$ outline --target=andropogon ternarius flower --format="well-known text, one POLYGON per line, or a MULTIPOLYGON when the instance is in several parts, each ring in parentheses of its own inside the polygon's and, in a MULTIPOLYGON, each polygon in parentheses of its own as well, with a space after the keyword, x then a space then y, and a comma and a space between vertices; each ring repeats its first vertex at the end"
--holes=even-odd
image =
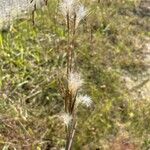
POLYGON ((92 101, 90 97, 86 95, 79 95, 78 97, 77 95, 76 102, 76 106, 79 106, 77 105, 82 104, 88 107, 90 107, 93 102, 92 101))
POLYGON ((68 87, 69 91, 73 94, 75 94, 80 87, 82 86, 83 82, 83 80, 78 73, 75 72, 74 74, 73 72, 69 74, 68 83, 68 87))
POLYGON ((68 126, 72 120, 72 116, 70 114, 66 113, 62 114, 60 118, 61 118, 66 126, 68 126))

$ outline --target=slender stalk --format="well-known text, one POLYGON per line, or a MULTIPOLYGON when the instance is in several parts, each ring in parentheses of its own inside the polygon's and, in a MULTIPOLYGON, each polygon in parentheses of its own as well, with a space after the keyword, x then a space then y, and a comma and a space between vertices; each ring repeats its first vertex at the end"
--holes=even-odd
POLYGON ((45 2, 46 7, 48 4, 48 0, 44 0, 45 2))
POLYGON ((67 45, 68 43, 67 52, 67 79, 69 77, 70 69, 70 23, 69 18, 69 14, 68 12, 66 17, 67 19, 67 23, 68 37, 68 42, 67 45))
POLYGON ((66 141, 65 150, 68 150, 68 148, 70 136, 69 131, 67 126, 66 128, 66 141))
POLYGON ((69 93, 69 104, 68 109, 70 110, 68 110, 71 115, 71 111, 72 101, 72 95, 73 94, 69 93))
POLYGON ((66 91, 65 102, 65 112, 68 113, 68 90, 66 91))
POLYGON ((79 78, 75 76, 73 77, 72 81, 69 81, 70 75, 72 75, 73 71, 74 68, 75 70, 75 58, 74 54, 75 45, 76 29, 81 19, 83 19, 86 14, 86 10, 84 10, 84 6, 80 5, 80 3, 75 1, 76 0, 71 1, 67 0, 65 0, 61 2, 60 7, 62 11, 63 16, 65 16, 66 23, 67 29, 67 45, 66 54, 67 52, 66 61, 67 66, 66 70, 66 74, 67 82, 66 89, 64 94, 64 98, 65 112, 69 116, 71 116, 71 122, 66 124, 66 141, 65 150, 71 150, 74 137, 76 129, 77 124, 76 120, 77 116, 75 107, 76 103, 77 93, 78 95, 78 89, 81 87, 82 83, 82 79, 81 81, 79 76, 79 78), (70 88, 70 83, 74 85, 71 87, 70 88), (73 87, 74 89, 72 90, 71 88, 73 87))
MULTIPOLYGON (((72 43, 71 41, 72 45, 72 49, 75 49, 75 41, 76 27, 76 13, 74 13, 73 25, 72 38, 72 43)), ((70 67, 73 67, 74 56, 74 52, 72 50, 71 52, 71 64, 72 66, 70 67)))
POLYGON ((36 4, 34 4, 34 8, 32 12, 32 24, 35 25, 35 14, 36 8, 36 4))
MULTIPOLYGON (((71 38, 70 36, 70 24, 69 13, 68 13, 67 17, 67 21, 68 37, 68 42, 67 57, 67 78, 69 78, 69 74, 71 73, 73 65, 73 53, 72 48, 70 44, 73 44, 72 45, 74 49, 74 45, 75 29, 76 19, 76 15, 74 15, 74 20, 72 34, 71 38), (70 42, 71 39, 71 43, 70 42)), ((76 123, 74 124, 71 123, 69 127, 68 126, 66 133, 67 131, 66 144, 66 150, 70 150, 72 145, 73 139, 75 133, 76 123)), ((71 114, 72 116, 74 106, 72 105, 75 105, 75 99, 72 93, 71 94, 68 87, 67 94, 67 98, 66 96, 67 104, 67 109, 70 115, 71 114)), ((73 123, 75 119, 76 118, 73 118, 73 123)))
POLYGON ((70 141, 68 147, 68 149, 66 150, 71 150, 72 145, 75 133, 77 125, 77 122, 75 122, 73 126, 73 130, 70 137, 70 141))
POLYGON ((71 113, 73 113, 75 105, 77 95, 78 91, 77 91, 74 97, 71 108, 71 113))

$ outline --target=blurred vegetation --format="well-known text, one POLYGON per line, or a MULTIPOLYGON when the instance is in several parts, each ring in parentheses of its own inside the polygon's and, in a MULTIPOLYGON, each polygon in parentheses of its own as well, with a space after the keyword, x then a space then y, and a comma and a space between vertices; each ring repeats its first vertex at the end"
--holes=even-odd
MULTIPOLYGON (((122 146, 122 148, 139 149, 147 150, 150 149, 150 102, 147 100, 133 100, 125 84, 121 79, 123 73, 126 72, 133 76, 137 76, 142 73, 146 69, 143 63, 142 56, 142 47, 145 36, 150 36, 150 27, 148 23, 150 18, 146 17, 142 17, 136 14, 136 1, 128 0, 117 0, 93 1, 87 0, 83 2, 88 9, 90 13, 80 26, 75 44, 75 48, 77 61, 76 63, 77 69, 81 71, 85 81, 85 86, 86 90, 94 102, 94 107, 88 110, 83 108, 79 113, 80 117, 74 143, 74 149, 96 150, 97 149, 103 150, 116 149, 122 146)), ((15 21, 9 32, 1 32, 0 35, 0 149, 35 150, 46 150, 54 148, 59 149, 63 147, 65 137, 64 126, 56 116, 62 112, 62 100, 59 94, 56 75, 66 64, 65 59, 66 55, 65 52, 67 40, 66 30, 62 18, 58 9, 59 4, 57 0, 51 0, 48 4, 44 11, 38 10, 36 14, 35 26, 33 26, 29 16, 26 20, 19 20, 15 21)))

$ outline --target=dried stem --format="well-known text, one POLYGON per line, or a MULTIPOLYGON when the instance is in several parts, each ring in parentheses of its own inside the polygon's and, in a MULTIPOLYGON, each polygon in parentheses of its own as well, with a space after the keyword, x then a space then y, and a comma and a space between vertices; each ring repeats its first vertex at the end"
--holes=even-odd
MULTIPOLYGON (((69 79, 69 76, 72 70, 73 64, 73 53, 71 45, 72 46, 73 45, 74 47, 75 28, 76 18, 76 16, 74 16, 74 23, 72 33, 71 35, 70 31, 71 33, 70 24, 70 17, 68 12, 67 17, 67 25, 68 35, 68 39, 67 56, 67 79, 69 79), (69 36, 72 35, 71 37, 69 36)), ((65 111, 72 115, 74 106, 72 105, 75 105, 75 101, 73 93, 69 91, 69 88, 67 84, 67 89, 65 103, 66 106, 64 107, 66 108, 65 111)), ((75 133, 76 123, 75 124, 75 125, 71 123, 69 127, 67 128, 66 133, 67 131, 66 140, 66 150, 70 150, 72 145, 73 138, 75 133)), ((75 119, 74 116, 72 120, 74 123, 75 119)))
POLYGON ((67 53, 67 79, 69 77, 70 69, 70 23, 69 18, 69 14, 68 12, 66 17, 67 19, 67 26, 68 36, 68 40, 67 53))
POLYGON ((75 105, 77 94, 79 92, 76 92, 76 93, 73 100, 71 108, 71 113, 73 113, 75 105))
POLYGON ((75 134, 77 124, 76 117, 77 119, 75 105, 76 105, 76 101, 78 90, 80 87, 82 83, 82 81, 80 81, 80 76, 78 82, 78 76, 76 81, 76 75, 75 78, 75 83, 74 80, 74 76, 73 79, 72 80, 72 76, 71 79, 73 82, 73 84, 70 80, 70 74, 71 75, 72 75, 74 67, 74 55, 75 43, 76 29, 79 23, 84 17, 86 15, 86 11, 84 8, 84 7, 74 0, 65 0, 61 3, 60 7, 62 11, 63 16, 65 16, 66 23, 67 29, 67 45, 66 54, 67 52, 66 60, 67 66, 66 71, 67 83, 65 92, 64 96, 65 112, 66 113, 70 116, 72 116, 71 122, 70 123, 66 125, 66 145, 65 149, 67 150, 71 150, 72 145, 74 136, 75 134), (73 86, 70 86, 70 82, 72 85, 73 86))
POLYGON ((75 122, 73 126, 72 132, 70 138, 70 143, 69 141, 68 149, 66 150, 71 150, 72 145, 75 133, 77 125, 77 122, 75 122))
POLYGON ((36 5, 34 5, 34 10, 32 12, 32 24, 35 25, 35 15, 36 5))

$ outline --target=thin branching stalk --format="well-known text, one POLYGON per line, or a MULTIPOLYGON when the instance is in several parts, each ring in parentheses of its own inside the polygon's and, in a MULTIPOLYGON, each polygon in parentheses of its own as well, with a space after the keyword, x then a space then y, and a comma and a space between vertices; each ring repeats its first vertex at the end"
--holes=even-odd
MULTIPOLYGON (((77 125, 77 114, 76 105, 77 97, 79 93, 79 89, 81 88, 83 81, 81 78, 80 74, 74 71, 74 69, 75 69, 73 65, 75 62, 74 53, 75 47, 75 43, 76 31, 79 24, 81 20, 85 17, 86 13, 86 11, 84 8, 84 6, 79 3, 75 0, 62 0, 62 1, 60 4, 60 8, 63 15, 66 21, 67 33, 67 43, 66 58, 67 62, 66 75, 66 82, 65 86, 61 85, 63 84, 60 80, 60 86, 66 88, 66 90, 63 89, 64 100, 65 110, 65 117, 63 116, 65 124, 66 124, 66 141, 65 150, 71 150, 76 129, 77 125), (70 118, 71 115, 71 120, 70 118)), ((90 100, 90 98, 84 97, 86 98, 85 102, 82 103, 84 103, 88 100, 90 100)), ((80 101, 85 101, 83 100, 81 99, 80 101)))
POLYGON ((74 97, 73 102, 71 108, 71 115, 73 113, 75 106, 76 99, 78 91, 77 91, 74 97))
POLYGON ((67 43, 68 41, 67 52, 67 78, 68 78, 70 71, 70 67, 71 69, 70 64, 70 25, 69 16, 69 12, 68 12, 66 17, 67 19, 67 29, 68 34, 67 37, 68 35, 67 39, 68 37, 67 41, 68 39, 67 43))

